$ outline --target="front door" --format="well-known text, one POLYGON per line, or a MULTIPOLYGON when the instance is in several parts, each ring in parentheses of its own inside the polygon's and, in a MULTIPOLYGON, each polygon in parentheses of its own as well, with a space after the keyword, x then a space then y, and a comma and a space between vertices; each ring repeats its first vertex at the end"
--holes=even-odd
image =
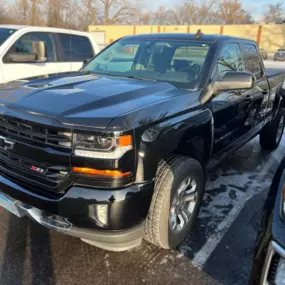
POLYGON ((49 74, 54 74, 58 73, 58 65, 55 46, 52 34, 43 32, 31 32, 23 35, 12 45, 3 58, 3 65, 2 65, 5 83, 13 80, 27 78, 49 74), (11 62, 9 59, 9 53, 18 54, 32 53, 32 41, 42 41, 45 43, 46 53, 46 62, 31 62, 23 63, 11 62))
POLYGON ((251 72, 255 78, 255 83, 254 88, 248 91, 248 96, 251 96, 252 100, 252 104, 250 112, 248 112, 248 117, 245 123, 253 129, 259 130, 264 124, 265 120, 268 116, 267 112, 272 110, 272 106, 268 106, 270 94, 270 90, 266 75, 262 63, 261 58, 255 45, 250 43, 244 43, 242 46, 242 50, 243 58, 245 65, 245 71, 251 72))
MULTIPOLYGON (((214 120, 214 130, 215 130, 213 155, 217 154, 224 149, 236 141, 240 137, 247 133, 250 129, 250 126, 245 123, 248 117, 248 113, 251 108, 253 101, 252 94, 247 90, 228 90, 230 91, 225 91, 215 94, 212 100, 212 105, 214 120)), ((214 76, 214 80, 220 80, 227 71, 244 71, 244 65, 239 43, 227 43, 222 47, 218 62, 214 76)))

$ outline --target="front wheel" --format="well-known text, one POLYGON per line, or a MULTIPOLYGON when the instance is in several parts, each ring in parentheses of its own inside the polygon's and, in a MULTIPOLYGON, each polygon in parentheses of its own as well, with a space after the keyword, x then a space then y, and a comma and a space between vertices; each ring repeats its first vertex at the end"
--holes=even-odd
POLYGON ((285 121, 285 110, 284 108, 280 108, 274 120, 265 126, 262 130, 260 134, 260 142, 261 146, 265 149, 272 150, 276 149, 279 145, 284 131, 285 121))
POLYGON ((153 196, 148 216, 145 225, 145 239, 150 242, 162 248, 174 248, 182 242, 193 228, 196 219, 199 211, 205 188, 204 173, 202 166, 199 162, 191 158, 179 155, 173 155, 160 162, 157 173, 155 187, 153 196))

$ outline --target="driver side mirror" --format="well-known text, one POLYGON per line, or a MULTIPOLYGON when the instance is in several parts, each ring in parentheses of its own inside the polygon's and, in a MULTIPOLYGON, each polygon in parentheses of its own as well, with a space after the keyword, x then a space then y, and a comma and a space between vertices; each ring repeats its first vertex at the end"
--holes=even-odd
POLYGON ((252 89, 254 86, 254 76, 252 73, 239 71, 229 71, 224 74, 223 78, 219 81, 215 81, 214 84, 214 91, 222 91, 233 90, 252 89))
POLYGON ((12 53, 8 55, 8 58, 9 62, 19 63, 32 62, 44 62, 47 60, 46 55, 46 50, 45 43, 42 41, 32 41, 32 53, 12 53))

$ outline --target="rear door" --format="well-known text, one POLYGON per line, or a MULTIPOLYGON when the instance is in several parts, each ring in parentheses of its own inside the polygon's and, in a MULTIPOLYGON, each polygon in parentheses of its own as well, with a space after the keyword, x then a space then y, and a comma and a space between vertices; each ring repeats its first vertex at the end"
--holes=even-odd
POLYGON ((78 71, 83 65, 84 61, 92 58, 96 54, 92 46, 90 39, 87 37, 79 35, 65 34, 56 34, 57 42, 57 46, 60 57, 59 72, 65 72, 78 71))
MULTIPOLYGON (((233 143, 237 142, 239 138, 248 132, 250 128, 245 123, 247 118, 248 110, 250 110, 252 103, 252 98, 248 91, 244 90, 229 90, 227 91, 217 92, 212 99, 213 117, 214 115, 215 140, 213 154, 216 154, 228 147, 233 143)), ((212 80, 221 80, 227 71, 244 71, 244 64, 242 58, 241 47, 239 43, 230 41, 224 44, 221 48, 221 50, 214 75, 212 80)))
MULTIPOLYGON (((263 126, 265 118, 269 116, 269 113, 272 109, 268 105, 270 96, 274 94, 271 94, 268 82, 261 57, 255 44, 245 42, 242 46, 242 50, 243 58, 245 66, 245 70, 254 74, 255 80, 255 85, 253 89, 248 92, 248 96, 252 96, 252 104, 250 112, 248 113, 248 117, 245 123, 249 125, 252 128, 258 129, 263 126)), ((272 90, 275 95, 276 90, 272 90)))
POLYGON ((18 79, 26 78, 48 74, 54 74, 58 72, 58 60, 56 52, 55 43, 52 34, 47 32, 30 32, 21 36, 9 49, 6 53, 3 58, 3 63, 2 68, 5 82, 7 82, 18 79), (45 43, 46 51, 46 62, 33 62, 21 63, 11 62, 9 59, 9 53, 19 54, 32 53, 32 41, 42 41, 45 43))

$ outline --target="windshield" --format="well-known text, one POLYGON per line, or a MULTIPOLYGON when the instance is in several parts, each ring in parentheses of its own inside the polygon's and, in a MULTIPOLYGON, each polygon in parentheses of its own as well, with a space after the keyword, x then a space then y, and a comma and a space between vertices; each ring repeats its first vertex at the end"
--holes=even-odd
POLYGON ((199 82, 202 70, 209 48, 207 44, 195 41, 150 40, 136 39, 122 39, 104 50, 82 69, 82 71, 87 71, 105 75, 110 75, 135 78, 143 80, 166 81, 182 88, 195 88, 199 82))
POLYGON ((17 30, 13 29, 0 28, 0 46, 17 30))

